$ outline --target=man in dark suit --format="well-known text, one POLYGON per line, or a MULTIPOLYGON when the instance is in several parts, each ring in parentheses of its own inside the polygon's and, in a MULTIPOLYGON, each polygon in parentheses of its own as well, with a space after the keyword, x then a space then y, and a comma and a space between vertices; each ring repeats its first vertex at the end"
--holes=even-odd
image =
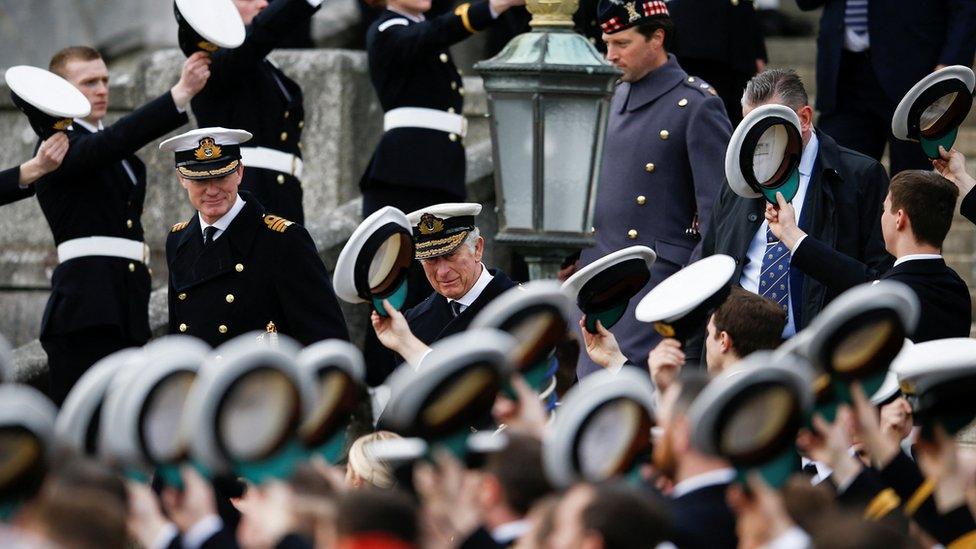
MULTIPOLYGON (((481 261, 484 249, 484 240, 475 224, 475 216, 481 211, 481 205, 472 203, 449 203, 431 206, 408 214, 409 222, 414 226, 415 258, 419 261, 434 292, 418 305, 401 314, 390 307, 386 307, 386 317, 373 312, 371 318, 372 325, 380 342, 415 367, 429 351, 429 347, 434 342, 465 330, 477 314, 490 302, 516 284, 500 269, 488 269, 481 261)), ((391 362, 388 367, 396 366, 391 362)))
POLYGON ((724 459, 704 453, 696 448, 691 439, 692 428, 686 415, 692 404, 708 383, 707 375, 699 371, 685 371, 662 395, 658 409, 658 424, 664 428, 661 438, 654 446, 654 463, 657 470, 675 483, 671 495, 670 508, 673 521, 674 543, 680 548, 734 548, 738 546, 735 517, 726 504, 725 492, 735 479, 736 473, 724 459))
MULTIPOLYGON (((767 103, 784 104, 798 113, 804 145, 799 167, 799 189, 792 202, 800 213, 800 226, 836 251, 883 271, 890 267, 893 260, 885 250, 879 223, 881 204, 888 187, 888 178, 882 166, 870 158, 839 146, 827 133, 814 129, 812 124, 813 112, 799 76, 792 70, 767 70, 753 78, 747 86, 744 98, 744 112, 767 103)), ((703 243, 703 255, 726 254, 736 259, 737 267, 733 280, 746 289, 758 294, 758 281, 767 238, 767 224, 763 216, 766 202, 763 198, 746 199, 736 194, 726 185, 722 190, 713 209, 714 216, 703 243)), ((788 323, 783 335, 787 337, 804 328, 826 304, 840 293, 799 270, 791 269, 789 275, 788 323)))
POLYGON ((209 60, 201 54, 192 56, 185 62, 180 80, 172 89, 106 128, 101 124, 109 105, 108 70, 99 53, 88 47, 70 47, 54 55, 49 68, 76 86, 91 102, 91 114, 84 120, 76 119, 68 134, 70 146, 60 168, 35 182, 37 198, 58 247, 59 264, 52 276, 52 292, 43 316, 40 340, 48 356, 51 398, 60 404, 75 382, 94 362, 120 349, 144 344, 150 336, 148 313, 150 278, 140 218, 146 189, 146 169, 134 153, 144 145, 189 121, 184 110, 209 77, 209 60))
POLYGON ((319 8, 323 0, 276 0, 269 5, 266 0, 254 0, 249 2, 235 2, 247 28, 245 42, 236 49, 220 49, 212 55, 212 76, 207 86, 192 102, 192 108, 200 127, 216 127, 237 128, 250 132, 254 137, 242 151, 243 162, 247 167, 241 189, 252 193, 269 212, 303 224, 301 135, 305 123, 302 91, 298 84, 289 78, 266 57, 290 36, 295 28, 307 22, 319 8))
POLYGON ((192 219, 173 225, 166 247, 169 270, 169 314, 170 332, 195 336, 214 346, 250 331, 278 332, 290 336, 303 345, 333 338, 348 340, 348 331, 327 271, 308 232, 302 226, 278 216, 266 214, 254 195, 238 191, 244 172, 239 145, 250 137, 249 132, 216 128, 200 128, 162 142, 160 149, 174 152, 179 179, 197 213, 192 219))
POLYGON ((892 175, 904 169, 926 169, 929 162, 916 144, 895 140, 891 133, 891 119, 896 105, 909 89, 924 76, 942 66, 959 64, 971 67, 976 47, 976 3, 960 0, 796 0, 802 10, 823 8, 817 45, 817 108, 820 113, 819 127, 836 139, 839 144, 880 160, 888 143, 892 175))
MULTIPOLYGON (((708 229, 713 202, 722 187, 723 157, 732 130, 722 102, 710 84, 685 72, 669 49, 675 31, 665 3, 658 0, 641 0, 630 4, 603 0, 600 5, 600 19, 608 49, 607 59, 624 72, 612 98, 594 214, 595 245, 582 251, 579 262, 580 269, 618 250, 635 245, 646 245, 656 251, 656 260, 651 268, 651 279, 632 300, 636 303, 660 282, 700 256, 701 236, 708 229), (627 9, 646 15, 633 18, 627 9)), ((654 330, 627 314, 612 329, 630 363, 641 364, 650 348, 660 339, 654 330)), ((601 368, 583 354, 576 370, 580 378, 601 368)))
POLYGON ((917 170, 906 170, 892 178, 881 216, 881 225, 887 250, 897 258, 893 267, 882 273, 849 256, 836 251, 815 237, 809 236, 796 225, 794 208, 783 200, 776 208, 769 206, 765 214, 771 230, 792 252, 791 265, 824 284, 832 292, 841 292, 858 284, 879 278, 905 283, 917 294, 921 307, 921 314, 916 332, 911 338, 915 343, 937 339, 969 336, 971 324, 971 299, 967 285, 945 262, 941 255, 941 247, 951 225, 958 193, 956 186, 936 173, 917 170))
POLYGON ((751 77, 764 69, 768 59, 764 39, 753 3, 749 1, 733 2, 726 0, 670 0, 668 7, 675 26, 675 39, 673 51, 684 70, 703 79, 713 86, 722 100, 733 127, 742 120, 740 99, 746 84, 751 77))
POLYGON ((32 184, 45 175, 57 169, 61 164, 68 150, 69 141, 66 133, 60 132, 43 141, 42 141, 34 157, 15 167, 0 171, 0 205, 8 204, 32 196, 36 192, 32 184))

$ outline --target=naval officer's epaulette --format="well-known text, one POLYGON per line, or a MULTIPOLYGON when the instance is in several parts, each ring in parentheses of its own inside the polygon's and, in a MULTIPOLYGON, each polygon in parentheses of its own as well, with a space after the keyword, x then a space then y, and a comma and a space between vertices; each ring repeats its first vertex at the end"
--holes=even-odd
POLYGON ((187 227, 189 223, 188 221, 185 221, 174 224, 171 229, 171 233, 175 233, 181 231, 187 227))
POLYGON ((276 215, 264 215, 263 219, 267 227, 271 230, 283 233, 289 226, 293 225, 293 222, 276 215))
POLYGON ((697 90, 703 94, 708 94, 714 96, 718 96, 717 90, 712 86, 700 78, 693 76, 688 76, 683 82, 686 86, 697 90))

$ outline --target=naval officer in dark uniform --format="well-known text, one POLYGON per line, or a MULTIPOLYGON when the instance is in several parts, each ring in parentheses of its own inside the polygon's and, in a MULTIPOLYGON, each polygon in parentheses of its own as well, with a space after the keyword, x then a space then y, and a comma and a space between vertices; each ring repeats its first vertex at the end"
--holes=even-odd
POLYGON ((425 20, 424 13, 431 9, 431 0, 387 0, 387 8, 368 30, 367 41, 370 76, 384 113, 384 133, 360 182, 363 195, 364 218, 384 206, 390 205, 407 212, 438 203, 463 201, 465 197, 465 155, 463 143, 466 127, 462 112, 464 91, 462 78, 451 57, 448 47, 489 26, 495 18, 512 6, 524 4, 524 0, 479 0, 461 4, 452 11, 425 20))
POLYGON ((135 154, 142 146, 189 121, 184 109, 209 78, 209 60, 203 55, 194 55, 185 62, 179 82, 172 89, 105 128, 102 123, 109 104, 108 69, 97 51, 87 47, 70 47, 54 55, 49 69, 75 85, 91 103, 91 114, 85 119, 76 119, 68 132, 69 148, 60 168, 35 183, 37 198, 57 246, 59 264, 52 276, 52 292, 43 315, 40 340, 48 356, 51 399, 60 404, 77 379, 96 361, 122 348, 141 345, 149 339, 148 303, 151 286, 147 262, 149 257, 140 220, 146 189, 146 168, 135 154))
MULTIPOLYGON (((731 125, 716 90, 698 77, 688 75, 668 51, 673 29, 666 4, 659 0, 632 0, 625 2, 602 1, 598 16, 608 50, 607 59, 624 72, 612 99, 594 215, 595 246, 582 251, 579 267, 585 266, 613 252, 636 244, 654 248, 657 257, 648 284, 633 298, 636 303, 656 285, 700 255, 700 235, 706 231, 712 204, 723 183, 725 151, 731 134, 731 125)), ((628 313, 612 329, 625 356, 635 364, 642 364, 658 339, 653 330, 628 313)), ((580 377, 601 368, 581 354, 578 371, 580 377)))
POLYGON ((160 145, 161 150, 174 153, 179 179, 197 213, 190 220, 174 224, 167 240, 167 260, 169 268, 169 332, 196 336, 215 347, 237 335, 256 330, 286 334, 305 346, 324 339, 336 338, 348 340, 348 331, 327 271, 308 232, 300 225, 276 215, 267 214, 255 196, 239 190, 245 171, 239 146, 251 137, 247 131, 218 128, 201 128, 167 140, 160 145))
POLYGON ((324 0, 277 0, 269 5, 266 0, 255 0, 250 2, 235 2, 247 28, 244 44, 234 49, 221 49, 212 54, 212 76, 207 86, 192 102, 193 111, 200 127, 241 128, 255 136, 242 151, 243 162, 248 166, 242 184, 242 190, 252 193, 268 211, 299 223, 304 223, 302 181, 303 161, 300 141, 304 123, 303 97, 301 88, 266 57, 290 35, 293 29, 311 18, 324 0))

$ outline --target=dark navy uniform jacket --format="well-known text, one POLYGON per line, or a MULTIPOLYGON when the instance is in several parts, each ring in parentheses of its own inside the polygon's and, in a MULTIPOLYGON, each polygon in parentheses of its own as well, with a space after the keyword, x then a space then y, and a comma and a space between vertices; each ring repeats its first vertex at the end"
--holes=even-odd
MULTIPOLYGON (((95 134, 76 123, 68 133, 69 149, 59 169, 38 180, 34 185, 39 203, 57 244, 76 238, 95 236, 105 236, 143 241, 143 228, 140 221, 146 189, 146 168, 134 153, 146 144, 188 122, 187 114, 178 112, 170 93, 166 93, 95 134), (125 159, 135 176, 135 183, 122 165, 125 159)), ((81 257, 59 264, 52 275, 52 293, 43 316, 41 336, 72 333, 81 329, 98 326, 115 326, 121 335, 137 341, 146 341, 150 336, 148 317, 148 301, 151 287, 148 267, 141 262, 109 257, 81 257)))
MULTIPOLYGON (((627 313, 612 329, 624 355, 634 364, 643 364, 649 351, 658 340, 649 324, 638 322, 632 313, 636 303, 656 285, 700 255, 700 235, 707 230, 713 201, 724 184, 724 158, 732 129, 722 102, 709 84, 685 73, 670 53, 667 63, 635 83, 622 83, 617 86, 612 100, 594 217, 596 245, 583 251, 579 263, 582 267, 612 252, 634 245, 644 245, 655 249, 658 258, 652 267, 650 281, 632 301, 627 313)), ((580 357, 578 373, 582 376, 600 368, 585 356, 580 357)))
MULTIPOLYGON (((218 50, 212 57, 211 76, 204 90, 192 99, 191 105, 200 127, 214 126, 247 130, 254 136, 242 147, 266 147, 301 157, 300 139, 304 125, 303 94, 299 86, 265 57, 298 25, 312 16, 318 10, 305 0, 276 0, 257 15, 247 30, 245 42, 239 48, 218 50)), ((304 224, 301 182, 290 174, 251 166, 246 165, 241 188, 253 193, 270 212, 304 224)))
MULTIPOLYGON (((464 94, 462 79, 447 48, 472 34, 464 25, 461 16, 450 12, 419 22, 387 9, 371 26, 366 37, 371 80, 384 112, 400 107, 421 107, 461 114, 464 94)), ((384 133, 360 182, 362 190, 381 183, 423 188, 435 188, 463 197, 465 177, 465 152, 460 136, 437 130, 418 128, 397 128, 384 133)), ((487 0, 470 3, 467 14, 471 27, 476 30, 484 29, 493 21, 487 0)))
POLYGON ((200 338, 214 347, 238 335, 254 330, 263 331, 273 322, 277 332, 290 336, 303 345, 330 338, 349 339, 346 324, 333 290, 330 277, 318 254, 314 243, 305 228, 282 218, 268 214, 252 195, 241 192, 245 205, 225 230, 206 248, 198 214, 186 222, 173 225, 166 247, 169 270, 169 333, 182 333, 200 338))
POLYGON ((22 189, 19 184, 20 172, 19 165, 0 172, 0 205, 5 205, 34 195, 35 190, 33 185, 29 185, 22 189))
POLYGON ((515 286, 514 282, 503 272, 497 269, 488 269, 493 278, 474 302, 455 318, 446 298, 436 292, 414 307, 405 312, 405 317, 411 330, 415 336, 429 346, 439 340, 466 330, 477 314, 489 303, 507 290, 515 286))

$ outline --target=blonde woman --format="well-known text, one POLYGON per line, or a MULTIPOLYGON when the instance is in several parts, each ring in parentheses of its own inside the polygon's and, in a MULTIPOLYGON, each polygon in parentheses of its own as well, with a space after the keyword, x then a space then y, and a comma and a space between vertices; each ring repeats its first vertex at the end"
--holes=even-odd
POLYGON ((384 489, 393 488, 395 481, 392 469, 389 464, 375 458, 369 450, 369 444, 376 441, 402 438, 398 435, 388 431, 378 431, 359 437, 349 448, 346 478, 347 486, 352 489, 356 489, 372 487, 384 489))

